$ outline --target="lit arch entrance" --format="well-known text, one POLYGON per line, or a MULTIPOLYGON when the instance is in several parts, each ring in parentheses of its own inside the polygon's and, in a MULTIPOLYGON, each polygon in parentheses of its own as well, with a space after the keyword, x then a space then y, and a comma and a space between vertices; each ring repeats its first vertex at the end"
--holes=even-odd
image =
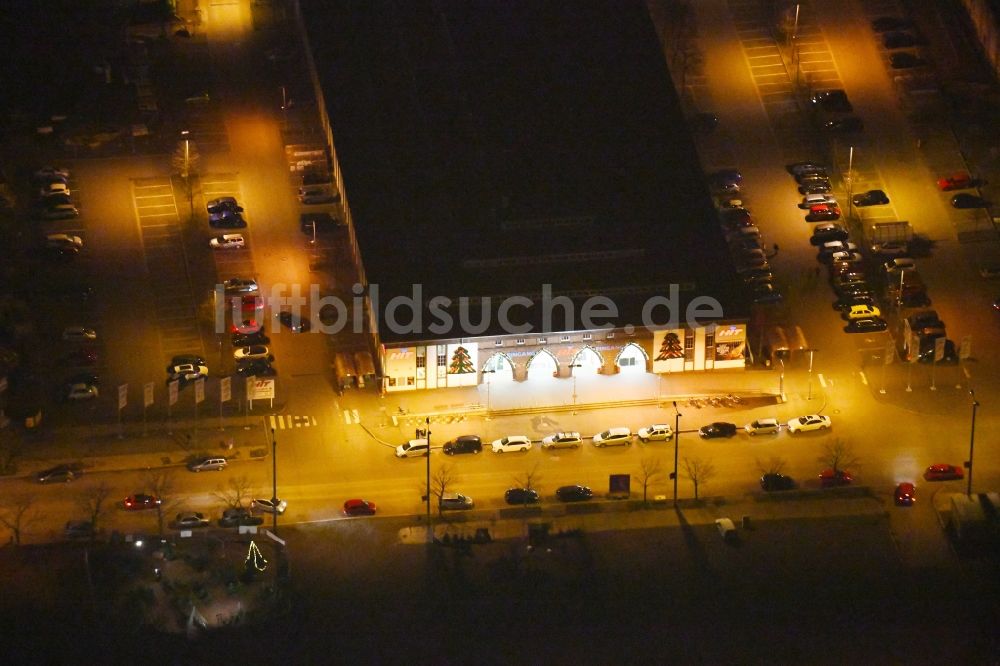
POLYGON ((629 343, 622 348, 617 357, 615 363, 620 372, 636 373, 641 372, 646 372, 647 367, 648 355, 642 347, 635 343, 629 343))
POLYGON ((502 353, 496 353, 487 360, 483 367, 482 374, 482 379, 483 383, 489 383, 511 381, 514 379, 514 368, 513 364, 507 355, 502 353))
POLYGON ((535 379, 546 378, 551 379, 557 375, 559 366, 558 362, 552 353, 547 350, 541 349, 531 356, 527 363, 527 375, 529 379, 535 379))
POLYGON ((595 375, 599 373, 604 363, 603 358, 597 351, 590 347, 584 347, 575 355, 571 369, 574 376, 586 376, 595 375))

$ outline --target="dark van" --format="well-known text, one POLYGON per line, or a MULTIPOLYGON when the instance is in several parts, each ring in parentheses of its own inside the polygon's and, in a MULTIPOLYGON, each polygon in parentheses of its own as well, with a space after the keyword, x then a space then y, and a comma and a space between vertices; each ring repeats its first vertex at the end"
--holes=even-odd
POLYGON ((480 453, 482 449, 481 437, 474 435, 463 435, 444 444, 443 452, 448 455, 452 455, 466 453, 480 453))

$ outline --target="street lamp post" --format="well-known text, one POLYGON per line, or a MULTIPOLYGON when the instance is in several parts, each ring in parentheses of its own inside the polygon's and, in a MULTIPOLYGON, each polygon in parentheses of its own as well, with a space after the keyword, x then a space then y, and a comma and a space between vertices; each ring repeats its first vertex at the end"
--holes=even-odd
POLYGON ((428 531, 428 542, 430 543, 433 533, 431 523, 431 445, 431 432, 429 426, 429 417, 425 417, 425 437, 427 446, 426 463, 426 511, 428 531))
POLYGON ((800 68, 798 42, 797 40, 798 32, 800 9, 800 4, 796 4, 794 24, 792 39, 792 56, 795 67, 795 81, 794 85, 797 93, 799 85, 800 68))
POLYGON ((678 490, 678 462, 679 440, 679 421, 682 415, 677 408, 677 402, 673 400, 673 405, 675 412, 674 445, 674 470, 671 476, 673 483, 673 502, 675 508, 677 504, 678 490))
POLYGON ((969 393, 972 398, 972 414, 970 436, 970 444, 969 459, 966 464, 968 470, 967 485, 967 496, 971 497, 972 491, 973 462, 974 448, 975 425, 976 421, 977 410, 980 404, 975 398, 974 390, 970 390, 969 393))
POLYGON ((577 363, 573 363, 568 366, 571 369, 573 381, 573 392, 572 396, 573 400, 573 415, 577 414, 576 406, 577 402, 577 376, 574 369, 578 368, 583 367, 582 364, 577 363))
POLYGON ((272 529, 277 534, 278 505, 277 490, 276 465, 276 440, 274 427, 271 429, 272 441, 272 499, 272 529))
POLYGON ((484 376, 484 382, 487 386, 487 406, 485 420, 490 420, 491 400, 491 386, 493 377, 496 373, 496 369, 486 369, 482 371, 484 376))

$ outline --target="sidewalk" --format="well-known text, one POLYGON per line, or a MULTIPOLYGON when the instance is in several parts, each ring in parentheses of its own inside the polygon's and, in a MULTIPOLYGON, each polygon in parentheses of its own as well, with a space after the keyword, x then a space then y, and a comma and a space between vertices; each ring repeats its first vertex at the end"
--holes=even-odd
POLYGON ((168 426, 163 424, 149 425, 144 433, 142 424, 124 424, 120 437, 117 425, 80 426, 26 435, 24 447, 18 457, 18 471, 14 478, 27 476, 57 464, 71 462, 81 464, 85 473, 147 469, 153 467, 183 466, 189 459, 203 455, 220 455, 232 462, 263 460, 269 455, 269 435, 264 419, 226 418, 221 429, 219 419, 203 419, 196 425, 193 420, 175 421, 168 426), (38 455, 32 444, 45 441, 44 454, 38 455))
MULTIPOLYGON (((489 513, 501 516, 487 519, 447 513, 442 517, 434 516, 434 537, 440 541, 447 535, 452 540, 474 539, 478 530, 487 529, 491 540, 528 538, 530 525, 546 525, 550 536, 580 531, 585 533, 660 528, 675 528, 694 524, 703 525, 712 524, 718 518, 728 517, 741 529, 753 529, 753 522, 836 516, 884 516, 887 509, 864 487, 837 490, 835 497, 828 491, 802 491, 778 497, 766 495, 754 499, 749 497, 730 503, 723 497, 706 498, 699 502, 683 500, 676 511, 669 500, 652 500, 644 508, 641 500, 609 500, 542 508, 538 507, 507 509, 489 513), (741 527, 745 516, 749 520, 748 527, 741 527)), ((401 544, 421 544, 427 541, 426 524, 416 524, 399 529, 398 538, 401 544)))

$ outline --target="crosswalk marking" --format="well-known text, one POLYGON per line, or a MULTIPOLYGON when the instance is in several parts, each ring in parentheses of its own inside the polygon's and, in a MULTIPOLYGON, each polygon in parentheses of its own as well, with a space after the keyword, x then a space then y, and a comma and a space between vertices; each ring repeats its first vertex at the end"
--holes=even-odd
POLYGON ((352 425, 352 410, 345 409, 343 412, 343 417, 346 425, 352 425))
POLYGON ((271 429, 281 430, 317 426, 318 424, 315 417, 306 415, 270 415, 269 418, 271 429))

